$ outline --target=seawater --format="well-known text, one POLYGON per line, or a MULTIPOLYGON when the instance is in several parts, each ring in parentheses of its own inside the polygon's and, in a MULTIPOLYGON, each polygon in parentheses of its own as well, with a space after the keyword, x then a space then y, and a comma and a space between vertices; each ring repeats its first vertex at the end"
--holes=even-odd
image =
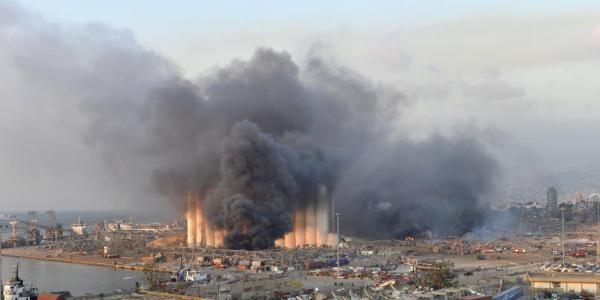
POLYGON ((46 292, 68 290, 74 296, 82 296, 86 294, 93 294, 108 293, 118 289, 134 289, 136 281, 143 285, 144 279, 144 274, 140 271, 136 271, 95 266, 27 259, 2 256, 1 259, 1 270, 2 282, 4 282, 12 277, 14 272, 14 266, 19 265, 19 275, 25 282, 27 286, 33 285, 38 288, 40 292, 46 292))

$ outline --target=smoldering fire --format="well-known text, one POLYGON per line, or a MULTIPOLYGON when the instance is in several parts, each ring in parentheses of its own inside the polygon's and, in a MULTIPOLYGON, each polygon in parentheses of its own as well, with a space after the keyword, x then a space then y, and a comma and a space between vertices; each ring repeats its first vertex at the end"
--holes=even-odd
POLYGON ((482 222, 486 206, 481 197, 492 190, 498 164, 485 150, 476 135, 464 133, 449 136, 433 135, 416 141, 400 133, 411 129, 398 130, 404 107, 415 101, 401 91, 402 87, 374 82, 311 51, 300 68, 288 53, 259 48, 249 60, 236 60, 193 81, 183 77, 173 62, 138 45, 131 33, 96 24, 75 30, 46 23, 7 4, 0 8, 8 16, 0 31, 0 38, 11 37, 4 52, 24 78, 34 81, 45 97, 75 101, 86 121, 85 142, 99 153, 116 170, 126 170, 128 178, 148 178, 154 189, 182 208, 190 203, 190 239, 205 245, 223 245, 230 248, 259 249, 271 247, 282 238, 285 245, 323 242, 322 211, 319 190, 324 186, 345 220, 344 230, 349 234, 393 238, 408 228, 426 228, 434 234, 468 232, 482 222), (318 213, 306 213, 314 208, 318 213))
MULTIPOLYGON (((314 201, 307 201, 306 206, 298 209, 289 216, 293 219, 292 230, 283 237, 274 241, 276 245, 283 248, 287 248, 302 247, 307 245, 312 246, 320 246, 324 245, 333 246, 337 244, 337 237, 335 233, 335 227, 333 206, 333 202, 328 193, 326 186, 320 186, 318 196, 314 201)), ((196 193, 188 192, 187 199, 186 221, 187 223, 187 243, 189 247, 223 247, 227 244, 233 244, 226 241, 228 233, 224 228, 217 228, 210 222, 210 218, 205 214, 203 197, 198 196, 196 193)), ((242 232, 247 235, 251 235, 247 226, 242 232)), ((233 241, 234 245, 239 241, 233 241)))

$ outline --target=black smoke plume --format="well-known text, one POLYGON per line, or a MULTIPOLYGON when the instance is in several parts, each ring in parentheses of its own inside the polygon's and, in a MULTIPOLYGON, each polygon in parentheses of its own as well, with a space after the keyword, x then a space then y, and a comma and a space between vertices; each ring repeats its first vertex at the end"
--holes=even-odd
POLYGON ((219 196, 211 199, 211 207, 215 207, 219 216, 213 221, 229 233, 225 240, 227 246, 234 248, 256 249, 271 247, 275 239, 282 236, 293 229, 290 214, 300 206, 299 199, 307 199, 306 192, 311 191, 311 195, 316 196, 316 188, 319 183, 328 183, 324 176, 327 165, 316 149, 310 147, 295 150, 295 139, 306 137, 287 134, 280 143, 271 136, 262 132, 257 125, 249 121, 241 121, 233 126, 230 134, 222 140, 220 149, 221 159, 219 189, 219 196), (285 145, 286 141, 293 145, 285 145))
POLYGON ((291 213, 303 205, 304 200, 316 198, 319 184, 329 185, 344 217, 347 233, 375 237, 402 237, 408 228, 424 228, 436 234, 462 234, 481 224, 487 208, 480 198, 492 189, 497 167, 495 160, 486 153, 476 137, 460 135, 453 137, 434 135, 424 140, 414 141, 396 135, 389 124, 397 118, 402 107, 407 101, 406 97, 385 87, 373 84, 354 72, 325 62, 317 57, 309 58, 304 80, 300 79, 299 69, 288 53, 259 48, 248 62, 236 61, 193 85, 178 87, 184 91, 172 92, 172 85, 155 92, 158 96, 151 123, 162 129, 153 131, 161 138, 173 137, 169 143, 193 149, 192 157, 158 169, 154 176, 168 188, 181 192, 191 188, 206 194, 207 190, 215 188, 214 196, 207 198, 212 222, 218 227, 227 229, 226 245, 233 248, 260 249, 272 246, 274 241, 292 229, 291 213), (188 186, 180 186, 182 182, 188 182, 188 186))
POLYGON ((308 200, 316 198, 319 185, 327 184, 343 217, 342 229, 347 233, 373 237, 396 237, 411 228, 426 228, 435 234, 455 234, 467 232, 481 223, 486 206, 480 199, 491 190, 498 169, 495 160, 488 155, 476 136, 433 136, 417 141, 402 136, 394 127, 404 106, 412 101, 397 88, 373 82, 355 72, 310 52, 301 69, 288 53, 260 47, 249 60, 237 60, 195 80, 185 79, 172 62, 140 45, 130 32, 116 30, 100 24, 66 27, 48 23, 9 4, 0 4, 0 40, 2 61, 14 68, 47 97, 61 98, 64 106, 76 106, 85 120, 84 140, 117 170, 124 170, 151 181, 156 191, 182 206, 185 193, 191 190, 204 196, 211 221, 217 227, 227 229, 226 245, 232 248, 261 249, 273 246, 274 241, 292 228, 291 214, 308 200))
POLYGON ((488 207, 479 199, 491 189, 497 167, 496 162, 483 152, 477 142, 469 137, 457 137, 451 139, 437 135, 419 142, 403 141, 381 145, 377 152, 361 157, 358 162, 344 172, 339 182, 336 196, 345 200, 340 210, 348 216, 362 215, 365 219, 378 221, 358 224, 351 222, 347 225, 349 230, 354 233, 376 237, 396 237, 403 238, 419 232, 431 232, 437 234, 462 234, 482 225, 488 207))

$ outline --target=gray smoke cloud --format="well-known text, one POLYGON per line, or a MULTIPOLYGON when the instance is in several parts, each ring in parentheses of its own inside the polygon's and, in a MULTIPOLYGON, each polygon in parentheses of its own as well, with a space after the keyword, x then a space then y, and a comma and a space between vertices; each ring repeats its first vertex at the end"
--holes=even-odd
POLYGON ((185 79, 168 60, 139 45, 130 33, 95 24, 76 28, 53 27, 43 22, 19 22, 35 18, 10 6, 0 6, 1 15, 11 15, 6 19, 11 36, 2 40, 11 49, 4 53, 23 76, 37 82, 37 87, 49 95, 68 95, 76 104, 85 121, 84 139, 91 148, 102 156, 116 169, 127 169, 129 173, 150 180, 155 190, 182 207, 185 192, 192 190, 204 196, 211 223, 230 232, 225 240, 228 247, 240 249, 265 249, 292 229, 291 213, 316 197, 319 185, 328 185, 346 222, 343 228, 352 234, 382 237, 402 236, 406 229, 422 228, 441 234, 458 234, 467 232, 481 223, 486 207, 481 197, 492 190, 498 164, 487 152, 476 136, 461 135, 453 137, 435 135, 417 142, 402 136, 393 128, 404 106, 412 101, 394 87, 372 82, 359 74, 322 57, 317 53, 309 53, 306 63, 301 69, 288 53, 265 48, 258 48, 249 60, 237 60, 195 80, 185 79), (53 49, 48 59, 35 59, 47 48, 53 49))
POLYGON ((336 190, 336 197, 344 199, 344 205, 339 209, 350 218, 344 228, 355 234, 377 237, 392 237, 401 238, 418 235, 428 232, 436 234, 462 234, 482 225, 487 211, 487 204, 480 200, 487 192, 491 191, 496 174, 492 171, 497 169, 496 161, 483 152, 480 145, 471 137, 460 136, 451 138, 435 135, 428 139, 416 142, 404 141, 379 145, 371 152, 360 157, 357 162, 344 172, 336 190), (352 218, 359 215, 372 222, 359 223, 351 222, 352 218))

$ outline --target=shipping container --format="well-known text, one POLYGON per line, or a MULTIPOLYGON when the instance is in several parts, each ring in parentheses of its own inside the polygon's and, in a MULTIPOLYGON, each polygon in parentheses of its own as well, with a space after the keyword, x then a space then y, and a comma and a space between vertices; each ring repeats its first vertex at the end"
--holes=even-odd
POLYGON ((65 298, 64 296, 60 294, 56 294, 42 293, 43 294, 39 294, 37 298, 39 300, 65 300, 65 298))
POLYGON ((305 261, 304 264, 305 269, 316 269, 320 268, 324 266, 323 262, 314 260, 308 260, 310 261, 305 261))

